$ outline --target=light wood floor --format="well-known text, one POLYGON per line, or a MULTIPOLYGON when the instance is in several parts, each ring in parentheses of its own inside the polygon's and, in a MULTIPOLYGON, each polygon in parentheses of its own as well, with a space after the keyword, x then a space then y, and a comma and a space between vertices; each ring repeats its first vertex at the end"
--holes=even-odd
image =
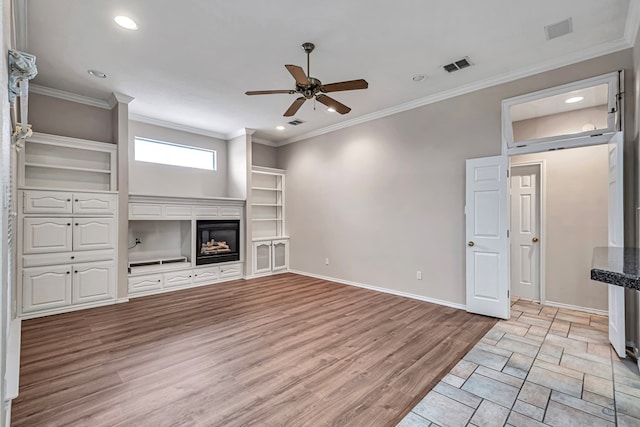
POLYGON ((494 324, 496 320, 445 307, 292 274, 284 274, 265 278, 232 282, 136 299, 128 303, 24 321, 23 325, 20 394, 13 404, 12 426, 237 426, 241 425, 394 426, 494 324))

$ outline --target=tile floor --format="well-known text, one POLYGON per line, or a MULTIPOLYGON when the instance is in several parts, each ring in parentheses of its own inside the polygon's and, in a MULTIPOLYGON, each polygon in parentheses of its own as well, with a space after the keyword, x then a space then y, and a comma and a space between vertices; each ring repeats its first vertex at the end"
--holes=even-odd
POLYGON ((533 302, 515 298, 512 302, 511 320, 498 322, 477 344, 398 425, 398 427, 437 426, 582 426, 640 426, 640 376, 636 364, 626 360, 621 361, 609 346, 607 318, 586 313, 544 306, 533 302))

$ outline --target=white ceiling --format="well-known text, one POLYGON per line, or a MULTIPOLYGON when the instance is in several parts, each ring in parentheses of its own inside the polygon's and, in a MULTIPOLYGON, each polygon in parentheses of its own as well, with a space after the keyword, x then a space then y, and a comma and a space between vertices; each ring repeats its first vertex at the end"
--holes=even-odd
POLYGON ((33 84, 106 101, 113 91, 136 98, 129 107, 132 115, 229 136, 243 128, 257 129, 256 136, 270 141, 285 142, 409 106, 427 102, 445 93, 501 81, 630 46, 637 28, 636 5, 630 6, 630 0, 540 0, 534 1, 478 0, 362 0, 311 2, 307 0, 226 0, 152 0, 144 1, 106 0, 20 0, 26 4, 26 43, 19 38, 17 47, 37 56, 38 75, 33 84), (306 68, 305 55, 299 45, 307 40, 317 45, 311 56, 311 74, 325 83, 362 78, 369 82, 369 89, 331 94, 353 110, 345 116, 327 112, 323 105, 307 101, 295 116, 306 123, 278 132, 275 127, 288 121, 282 115, 297 95, 245 96, 245 90, 294 89, 294 82, 283 64, 296 64, 306 68), (573 17, 573 33, 547 42, 543 26, 573 17), (467 55, 475 66, 450 74, 440 66, 467 55), (124 30, 114 23, 113 16, 127 14, 140 25, 137 31, 124 30), (88 76, 87 69, 97 69, 109 75, 104 81, 88 76), (410 77, 425 73, 429 78, 416 84, 410 77))

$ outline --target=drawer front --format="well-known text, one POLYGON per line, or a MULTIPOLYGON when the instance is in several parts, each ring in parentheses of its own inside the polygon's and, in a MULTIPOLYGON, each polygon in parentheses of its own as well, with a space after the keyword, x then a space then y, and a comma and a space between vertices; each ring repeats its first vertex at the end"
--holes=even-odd
POLYGON ((23 221, 23 254, 55 252, 66 252, 72 250, 72 218, 25 218, 23 221))
POLYGON ((215 218, 219 216, 219 214, 218 207, 195 207, 195 216, 198 218, 215 218))
POLYGON ((22 311, 26 313, 31 312, 50 309, 67 306, 71 304, 71 284, 72 278, 71 269, 71 265, 28 268, 23 269, 22 294, 22 311))
POLYGON ((73 250, 78 251, 104 249, 110 249, 115 248, 116 223, 114 218, 74 218, 73 223, 73 250))
POLYGON ((24 255, 22 259, 22 263, 23 267, 31 267, 69 263, 78 263, 96 261, 107 261, 114 260, 115 252, 112 248, 111 250, 82 251, 74 252, 66 252, 24 255))
POLYGON ((237 264, 233 264, 222 266, 220 268, 220 278, 223 279, 234 278, 238 278, 242 277, 242 264, 241 263, 237 264))
POLYGON ((164 216, 167 218, 183 218, 190 219, 192 215, 192 210, 191 206, 169 205, 164 205, 164 216))
POLYGON ((219 210, 220 216, 223 217, 240 218, 241 216, 241 208, 239 207, 221 207, 219 210))
POLYGON ((60 192, 30 191, 25 191, 23 194, 23 213, 44 213, 67 214, 72 213, 72 193, 60 192))
POLYGON ((193 278, 193 282, 201 284, 202 283, 212 283, 218 280, 219 276, 219 267, 207 267, 209 268, 198 269, 194 270, 193 278))
POLYGON ((114 194, 103 194, 81 193, 73 193, 73 214, 80 214, 107 215, 114 215, 117 210, 117 196, 114 194))
POLYGON ((155 274, 153 275, 149 275, 129 277, 128 282, 128 292, 131 294, 162 289, 162 274, 155 274))
POLYGON ((164 285, 165 288, 187 286, 193 283, 192 282, 193 271, 189 270, 185 271, 166 273, 163 275, 164 285))
POLYGON ((129 219, 162 219, 162 205, 158 204, 145 204, 129 203, 129 219))

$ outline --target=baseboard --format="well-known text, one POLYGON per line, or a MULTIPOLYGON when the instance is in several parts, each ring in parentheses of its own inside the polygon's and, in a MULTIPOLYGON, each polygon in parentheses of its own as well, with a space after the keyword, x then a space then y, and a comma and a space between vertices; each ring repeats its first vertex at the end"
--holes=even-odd
POLYGON ((295 270, 290 270, 287 272, 324 280, 335 282, 342 284, 366 289, 389 294, 395 295, 440 305, 462 310, 466 310, 466 305, 454 303, 448 301, 431 298, 423 296, 400 291, 393 290, 386 288, 379 287, 341 279, 295 270))
POLYGON ((255 274, 247 275, 244 276, 244 279, 247 280, 266 277, 270 276, 274 276, 280 274, 288 273, 293 271, 287 270, 277 270, 279 271, 255 274))
POLYGON ((117 304, 122 303, 126 303, 130 301, 128 297, 123 297, 125 298, 120 298, 116 299, 115 303, 117 304))
POLYGON ((544 305, 554 307, 567 309, 595 314, 602 316, 608 316, 608 310, 602 310, 585 307, 578 306, 561 303, 546 300, 541 304, 544 305))

